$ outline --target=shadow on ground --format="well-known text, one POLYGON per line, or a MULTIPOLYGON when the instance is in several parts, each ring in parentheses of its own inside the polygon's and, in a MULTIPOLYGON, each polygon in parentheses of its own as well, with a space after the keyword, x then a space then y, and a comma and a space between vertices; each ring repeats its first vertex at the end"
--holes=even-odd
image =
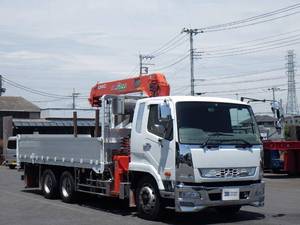
MULTIPOLYGON (((167 208, 163 214, 162 218, 158 222, 175 225, 217 224, 231 223, 245 221, 260 220, 266 218, 263 214, 241 210, 237 215, 231 216, 226 217, 219 214, 213 209, 207 209, 203 211, 196 213, 175 213, 172 208, 167 208)), ((118 215, 125 216, 137 217, 136 208, 129 208, 127 201, 105 197, 98 197, 90 195, 84 194, 80 194, 79 199, 76 204, 82 207, 85 207, 91 209, 103 211, 113 214, 118 215)), ((23 192, 35 194, 42 194, 40 190, 32 189, 27 190, 23 190, 23 192)))
POLYGON ((293 178, 300 178, 300 175, 295 175, 289 174, 282 172, 278 173, 266 173, 264 174, 264 178, 273 179, 285 179, 290 178, 288 179, 293 178))

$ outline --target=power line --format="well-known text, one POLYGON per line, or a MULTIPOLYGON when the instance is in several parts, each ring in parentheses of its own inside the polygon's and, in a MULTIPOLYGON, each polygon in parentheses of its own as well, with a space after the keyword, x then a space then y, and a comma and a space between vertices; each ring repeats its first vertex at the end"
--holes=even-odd
POLYGON ((68 100, 66 101, 72 100, 69 98, 56 98, 58 99, 47 100, 43 99, 45 100, 34 100, 31 102, 40 103, 46 102, 44 103, 51 102, 64 101, 68 100))
POLYGON ((155 57, 158 57, 163 55, 170 51, 175 49, 179 47, 180 46, 182 46, 185 42, 186 44, 186 39, 183 39, 187 36, 182 36, 182 38, 178 40, 179 41, 175 43, 164 49, 158 53, 154 54, 155 57))
POLYGON ((275 35, 266 36, 261 38, 257 38, 252 40, 244 41, 229 45, 220 45, 208 46, 208 51, 210 51, 210 52, 215 49, 217 49, 221 47, 226 48, 230 48, 232 46, 237 46, 244 45, 250 43, 257 42, 265 40, 273 39, 274 38, 278 38, 280 36, 284 36, 290 34, 295 33, 300 31, 300 29, 296 29, 296 30, 289 31, 287 32, 279 33, 275 35))
MULTIPOLYGON (((264 70, 248 72, 249 73, 244 73, 233 75, 221 75, 219 76, 215 75, 215 78, 209 79, 204 79, 204 82, 217 80, 228 79, 240 77, 250 76, 254 76, 257 75, 271 72, 280 71, 286 69, 283 67, 279 68, 276 68, 264 70)), ((204 77, 209 77, 209 75, 205 75, 207 76, 201 76, 204 77)))
POLYGON ((169 46, 170 45, 175 44, 173 43, 179 41, 177 40, 181 35, 181 33, 178 33, 178 34, 162 45, 162 46, 150 53, 150 55, 154 55, 160 53, 158 52, 163 51, 163 49, 169 46))
POLYGON ((274 40, 264 39, 269 41, 267 41, 259 42, 255 44, 251 45, 240 45, 240 47, 235 47, 219 49, 211 50, 204 50, 204 53, 206 53, 209 55, 212 53, 227 52, 231 53, 230 52, 238 50, 246 50, 249 48, 259 46, 270 45, 270 43, 272 43, 276 44, 276 42, 280 42, 277 44, 284 43, 285 43, 285 41, 289 42, 290 41, 294 41, 299 40, 300 34, 297 34, 293 35, 286 37, 274 40), (295 39, 290 39, 293 38, 295 39), (284 42, 281 42, 282 41, 284 42))
POLYGON ((282 86, 286 86, 286 84, 277 84, 273 85, 263 86, 250 88, 236 89, 229 90, 219 91, 215 91, 209 92, 209 91, 205 93, 236 93, 242 91, 254 90, 265 89, 270 88, 274 86, 280 87, 282 86))
POLYGON ((152 69, 154 70, 164 70, 173 66, 181 62, 190 56, 188 55, 190 54, 186 54, 182 57, 181 57, 172 63, 168 64, 168 65, 157 68, 152 69))
POLYGON ((46 97, 57 98, 69 98, 72 96, 60 95, 54 94, 42 91, 37 90, 20 84, 11 80, 7 79, 6 77, 2 76, 3 80, 5 83, 17 88, 34 94, 39 95, 46 97))
POLYGON ((296 9, 300 7, 300 3, 298 3, 293 5, 289 6, 266 13, 265 13, 251 17, 244 19, 230 22, 211 26, 201 28, 199 28, 205 32, 213 32, 227 30, 235 29, 250 26, 268 22, 286 17, 294 15, 299 13, 300 11, 298 11, 291 13, 268 19, 263 19, 266 18, 271 17, 275 15, 282 14, 296 9), (252 22, 252 21, 256 21, 257 22, 252 22))
MULTIPOLYGON (((236 51, 231 54, 231 53, 226 54, 222 54, 203 57, 203 59, 210 59, 215 58, 230 57, 232 56, 245 55, 260 52, 268 50, 272 50, 284 47, 286 47, 300 44, 300 41, 297 41, 293 42, 284 42, 287 44, 275 45, 270 45, 267 47, 263 47, 248 49, 237 51, 236 51), (274 46, 274 47, 268 47, 270 46, 274 46)), ((299 40, 300 40, 300 39, 296 39, 299 40)))
MULTIPOLYGON (((285 77, 281 75, 276 77, 263 78, 259 79, 246 80, 236 81, 227 82, 213 83, 209 83, 204 85, 206 86, 210 86, 215 85, 213 86, 222 85, 232 84, 249 83, 264 81, 273 80, 278 80, 286 78, 287 77, 285 77)), ((197 84, 196 86, 198 86, 197 84)))

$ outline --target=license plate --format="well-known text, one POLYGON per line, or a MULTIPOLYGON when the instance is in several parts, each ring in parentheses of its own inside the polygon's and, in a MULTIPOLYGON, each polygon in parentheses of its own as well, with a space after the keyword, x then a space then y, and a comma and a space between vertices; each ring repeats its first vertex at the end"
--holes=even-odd
POLYGON ((222 191, 222 200, 226 201, 231 200, 239 200, 239 188, 224 188, 222 191))

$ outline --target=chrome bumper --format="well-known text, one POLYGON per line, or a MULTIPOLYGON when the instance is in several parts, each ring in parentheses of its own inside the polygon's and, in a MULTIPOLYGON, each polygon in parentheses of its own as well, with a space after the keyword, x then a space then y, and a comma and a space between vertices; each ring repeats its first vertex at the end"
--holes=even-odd
POLYGON ((262 183, 258 183, 247 185, 235 186, 217 187, 195 186, 177 185, 175 188, 175 210, 178 212, 196 212, 208 207, 220 206, 233 205, 250 205, 259 207, 264 205, 264 192, 265 186, 264 182, 260 182, 262 183), (240 195, 239 200, 222 200, 222 188, 239 188, 240 195))

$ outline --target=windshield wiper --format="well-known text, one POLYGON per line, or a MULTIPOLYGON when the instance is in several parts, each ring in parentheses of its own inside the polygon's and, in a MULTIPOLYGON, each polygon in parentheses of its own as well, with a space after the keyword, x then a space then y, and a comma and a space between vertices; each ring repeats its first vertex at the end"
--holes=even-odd
POLYGON ((234 138, 232 139, 220 140, 224 142, 227 141, 240 141, 244 143, 240 144, 236 144, 235 147, 244 147, 244 148, 248 147, 252 147, 254 145, 252 144, 246 140, 242 138, 234 138))
MULTIPOLYGON (((207 138, 202 144, 201 146, 202 148, 208 146, 208 143, 211 139, 211 137, 222 136, 233 136, 233 134, 230 134, 222 132, 214 132, 210 134, 209 134, 207 138)), ((220 144, 216 144, 212 145, 212 147, 218 147, 219 145, 220 144)))

